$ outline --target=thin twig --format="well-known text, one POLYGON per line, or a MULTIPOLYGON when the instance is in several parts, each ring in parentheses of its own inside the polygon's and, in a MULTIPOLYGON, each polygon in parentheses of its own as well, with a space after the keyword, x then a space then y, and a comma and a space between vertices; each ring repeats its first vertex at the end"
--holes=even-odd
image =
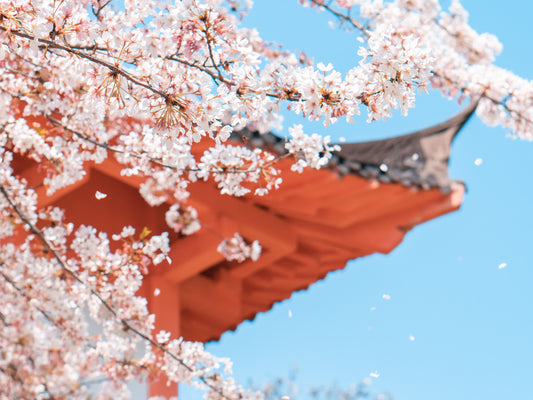
POLYGON ((367 36, 371 35, 370 34, 369 30, 364 26, 360 23, 352 18, 348 15, 346 15, 339 11, 334 9, 330 4, 326 4, 322 1, 318 0, 311 0, 311 3, 317 5, 315 6, 321 7, 339 19, 343 22, 347 22, 351 25, 356 29, 361 31, 367 36))

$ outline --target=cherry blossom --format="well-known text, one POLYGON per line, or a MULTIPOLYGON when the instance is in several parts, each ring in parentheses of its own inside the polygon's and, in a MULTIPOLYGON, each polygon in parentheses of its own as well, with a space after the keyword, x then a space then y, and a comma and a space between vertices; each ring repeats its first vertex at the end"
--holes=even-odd
POLYGON ((167 223, 174 231, 182 233, 185 235, 189 235, 199 230, 201 226, 198 220, 198 215, 196 210, 190 206, 183 208, 179 204, 175 204, 170 207, 170 209, 166 212, 165 217, 167 223))
POLYGON ((236 232, 232 238, 223 240, 218 247, 217 250, 225 256, 227 260, 231 261, 234 260, 238 262, 242 262, 249 258, 254 261, 260 257, 261 251, 261 246, 257 240, 253 241, 250 245, 246 243, 244 239, 236 232))
MULTIPOLYGON (((121 174, 142 180, 138 191, 149 205, 165 206, 168 229, 183 235, 193 234, 202 227, 202 215, 191 206, 189 188, 201 179, 215 184, 223 196, 265 195, 281 186, 283 177, 277 162, 291 158, 293 171, 324 167, 338 147, 327 137, 305 134, 301 125, 291 126, 283 155, 229 142, 244 128, 262 133, 281 128, 281 108, 330 126, 342 118, 352 122, 363 112, 369 121, 391 118, 394 108, 407 115, 420 93, 435 89, 455 101, 479 100, 477 115, 489 125, 502 125, 518 138, 533 139, 533 83, 492 64, 503 47, 493 35, 477 32, 468 25, 468 13, 457 0, 445 11, 436 0, 308 0, 299 2, 328 12, 336 26, 353 32, 359 61, 344 75, 331 63, 314 65, 304 54, 294 54, 262 39, 258 31, 243 27, 240 22, 252 1, 184 0, 175 2, 159 0, 0 0, 0 399, 32 398, 81 399, 128 398, 127 382, 164 375, 169 382, 183 382, 201 386, 209 399, 243 399, 257 396, 242 389, 231 377, 231 363, 207 353, 201 344, 171 338, 170 332, 154 332, 155 316, 148 312, 146 299, 136 295, 146 274, 164 261, 180 263, 169 259, 169 233, 154 234, 125 226, 118 232, 105 232, 67 220, 60 207, 39 207, 41 188, 49 195, 86 179, 88 166, 111 160, 121 166, 121 174), (16 174, 20 159, 37 165, 42 177, 35 186, 16 174)), ((222 240, 217 249, 230 261, 256 260, 262 251, 258 241, 238 235, 222 240)), ((106 193, 98 191, 92 194, 104 204, 106 193)))

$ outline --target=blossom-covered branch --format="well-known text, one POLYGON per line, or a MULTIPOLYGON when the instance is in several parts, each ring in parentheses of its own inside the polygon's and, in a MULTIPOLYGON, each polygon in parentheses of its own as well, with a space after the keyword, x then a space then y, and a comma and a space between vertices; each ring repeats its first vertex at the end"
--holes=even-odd
MULTIPOLYGON (((435 88, 451 98, 481 98, 477 113, 489 124, 502 124, 522 138, 533 138, 533 84, 491 64, 502 47, 492 35, 478 34, 468 25, 467 13, 456 0, 446 12, 436 0, 309 0, 301 3, 324 8, 342 25, 358 31, 361 43, 354 66, 343 76, 332 64, 314 64, 306 57, 288 52, 263 40, 257 31, 240 26, 240 2, 217 0, 127 0, 115 3, 109 0, 0 0, 0 309, 0 394, 13 398, 89 399, 91 384, 102 398, 127 398, 127 381, 165 376, 171 382, 198 382, 212 398, 238 399, 255 396, 244 391, 223 370, 230 364, 205 352, 200 344, 170 339, 170 332, 154 332, 154 316, 148 313, 145 299, 135 295, 148 271, 168 257, 169 234, 151 235, 126 225, 118 232, 105 232, 70 222, 60 208, 40 206, 42 197, 84 180, 89 166, 114 159, 123 175, 138 177, 141 197, 151 206, 168 204, 164 220, 177 235, 192 235, 202 228, 202 215, 188 203, 190 187, 200 180, 209 181, 225 196, 265 195, 283 184, 278 162, 292 157, 294 171, 324 167, 337 149, 326 137, 304 133, 302 125, 291 126, 283 155, 230 143, 231 134, 245 128, 263 133, 281 127, 282 106, 310 120, 322 121, 326 128, 341 118, 352 121, 365 109, 370 121, 389 118, 396 107, 406 114, 415 104, 417 93, 435 88), (39 172, 30 185, 19 170, 25 162, 39 172)), ((222 240, 218 250, 229 260, 242 261, 259 257, 262 248, 256 240, 236 234, 222 240)), ((107 195, 98 191, 95 198, 102 199, 107 195)))
MULTIPOLYGON (((437 0, 425 1, 400 0, 388 2, 369 0, 339 0, 335 1, 309 0, 301 3, 326 9, 342 26, 346 24, 362 33, 367 46, 361 47, 359 54, 366 57, 379 71, 392 67, 392 77, 395 72, 401 80, 412 72, 407 63, 401 61, 401 57, 390 57, 390 44, 404 47, 412 42, 413 48, 407 51, 410 58, 425 49, 431 49, 430 56, 429 78, 432 87, 441 91, 450 98, 458 96, 459 100, 466 98, 481 99, 476 113, 489 125, 501 125, 509 129, 513 135, 526 139, 533 139, 533 103, 530 94, 533 90, 533 83, 492 64, 496 56, 501 52, 502 46, 494 36, 486 33, 480 34, 474 31, 468 24, 468 14, 458 1, 454 0, 448 11, 442 10, 437 0), (385 50, 386 57, 379 56, 385 50), (398 62, 397 66, 392 66, 393 62, 398 62)), ((405 105, 400 104, 401 108, 405 110, 405 105)), ((372 105, 373 111, 377 107, 372 105)))
MULTIPOLYGON (((94 367, 119 369, 129 367, 128 375, 136 376, 148 368, 166 369, 169 380, 179 381, 197 379, 224 399, 243 398, 239 391, 227 393, 227 387, 234 387, 233 383, 225 381, 215 372, 220 361, 205 353, 199 344, 191 344, 200 358, 200 368, 184 358, 183 353, 192 350, 181 340, 169 340, 168 335, 160 332, 154 341, 149 333, 153 330, 153 318, 148 318, 146 307, 134 294, 140 285, 139 267, 160 263, 168 250, 168 239, 164 236, 134 242, 106 262, 90 261, 89 271, 78 268, 80 260, 86 263, 95 256, 89 247, 106 245, 105 235, 96 235, 95 229, 81 227, 76 233, 70 249, 77 253, 77 257, 67 257, 65 243, 72 230, 72 226, 62 226, 62 214, 57 208, 41 218, 47 217, 56 222, 48 228, 41 230, 22 213, 7 189, 0 185, 0 193, 21 223, 31 231, 42 245, 43 255, 37 259, 28 253, 33 237, 29 238, 18 250, 13 246, 2 247, 3 255, 0 259, 0 275, 15 291, 11 297, 18 294, 18 303, 22 302, 40 313, 55 329, 62 343, 70 343, 75 349, 79 365, 75 365, 67 356, 58 354, 54 368, 82 368, 71 377, 79 380, 83 370, 91 371, 94 367), (106 347, 100 349, 106 342, 101 338, 87 336, 85 323, 81 323, 79 313, 83 308, 83 304, 67 305, 60 314, 52 303, 54 299, 45 297, 40 286, 50 284, 53 276, 57 276, 58 289, 69 294, 84 295, 84 300, 89 302, 89 312, 95 324, 102 323, 102 313, 109 314, 115 326, 101 326, 108 340, 114 340, 113 335, 121 336, 120 332, 131 332, 140 340, 156 349, 156 354, 148 346, 143 357, 134 361, 137 340, 129 340, 130 350, 114 354, 106 347), (30 262, 32 282, 24 282, 24 274, 17 274, 18 264, 24 259, 30 262), (138 255, 145 259, 140 262, 134 262, 138 255), (116 290, 123 286, 127 289, 125 293, 116 290), (122 357, 126 357, 127 363, 122 363, 122 357), (127 268, 130 276, 125 275, 127 268)), ((20 340, 24 324, 20 324, 20 315, 13 315, 12 311, 1 316, 3 322, 13 335, 12 339, 20 340)), ((10 393, 25 393, 32 386, 34 395, 38 394, 38 387, 50 379, 43 376, 43 381, 29 382, 20 382, 19 388, 12 388, 10 393)), ((46 387, 47 393, 53 398, 65 398, 65 388, 55 388, 58 382, 49 382, 46 387)), ((128 228, 114 239, 133 239, 134 229, 128 228)), ((51 352, 45 344, 34 338, 41 351, 51 352)), ((13 365, 15 361, 6 355, 0 364, 13 365)), ((38 367, 32 356, 27 356, 33 369, 38 367)), ((9 340, 0 334, 0 340, 9 340)), ((68 394, 74 397, 70 387, 68 394)), ((5 293, 11 293, 4 287, 5 293)))

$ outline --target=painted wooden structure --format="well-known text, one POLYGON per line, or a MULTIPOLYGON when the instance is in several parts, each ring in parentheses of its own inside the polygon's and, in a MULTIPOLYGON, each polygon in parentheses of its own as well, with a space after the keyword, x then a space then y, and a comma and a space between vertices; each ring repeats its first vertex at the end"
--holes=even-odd
MULTIPOLYGON (((253 318, 259 312, 269 310, 275 302, 289 298, 294 291, 305 289, 331 271, 343 268, 349 260, 377 252, 388 253, 400 243, 407 232, 416 225, 457 209, 463 199, 464 185, 449 180, 446 169, 451 141, 475 109, 474 104, 462 113, 440 125, 413 134, 375 142, 343 145, 343 150, 333 158, 329 169, 306 171, 302 174, 290 172, 290 160, 282 161, 284 182, 281 188, 264 197, 249 197, 237 198, 220 195, 212 182, 198 182, 191 185, 190 204, 198 209, 204 228, 192 236, 182 237, 171 234, 171 264, 154 267, 145 278, 142 294, 148 298, 151 311, 157 314, 157 327, 180 335, 189 340, 202 341, 217 340, 223 332, 234 329, 244 320, 253 318), (231 237, 236 231, 249 241, 258 239, 264 249, 259 261, 227 262, 216 249, 222 237, 231 237), (153 296, 156 288, 160 290, 160 296, 153 296)), ((146 227, 155 233, 168 230, 164 217, 168 204, 157 207, 150 207, 137 192, 141 178, 121 176, 122 167, 111 157, 105 163, 89 165, 84 179, 48 197, 39 187, 39 206, 56 205, 65 209, 67 219, 78 224, 89 224, 109 233, 118 233, 123 225, 132 225, 139 231, 146 227), (94 195, 97 190, 108 195, 105 199, 97 200, 94 195)), ((284 152, 282 142, 272 135, 260 135, 245 131, 237 137, 247 137, 246 143, 263 147, 278 153, 284 152)), ((30 186, 43 178, 39 165, 19 160, 15 164, 16 173, 28 180, 30 186)), ((175 395, 177 389, 162 382, 151 385, 151 395, 175 395)))

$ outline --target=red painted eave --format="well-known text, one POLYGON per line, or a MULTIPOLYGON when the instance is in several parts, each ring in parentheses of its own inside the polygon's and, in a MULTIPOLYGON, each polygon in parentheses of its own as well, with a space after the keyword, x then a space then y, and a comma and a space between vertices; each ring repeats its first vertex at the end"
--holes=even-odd
MULTIPOLYGON (((239 198, 220 195, 213 183, 198 182, 191 185, 191 204, 198 209, 205 227, 190 237, 171 236, 171 265, 156 266, 147 278, 147 287, 153 288, 170 282, 179 294, 179 302, 174 309, 179 313, 181 335, 187 339, 204 341, 217 339, 224 331, 235 328, 243 320, 253 318, 257 312, 268 310, 276 302, 288 298, 295 291, 304 289, 330 272, 344 267, 348 260, 377 252, 387 253, 396 247, 411 228, 425 221, 455 210, 460 206, 464 192, 463 186, 456 183, 447 195, 436 189, 426 190, 364 179, 353 175, 341 177, 331 170, 309 170, 301 174, 290 172, 287 164, 280 167, 285 171, 285 181, 281 188, 264 197, 250 196, 239 198), (263 247, 263 255, 258 261, 226 262, 216 249, 222 237, 232 236, 236 231, 249 241, 258 239, 263 247)), ((137 192, 140 179, 120 176, 120 165, 109 160, 102 164, 91 166, 82 181, 49 197, 43 192, 39 193, 40 207, 52 204, 65 208, 68 219, 78 224, 92 225, 111 234, 119 231, 123 225, 133 225, 139 230, 146 226, 155 233, 165 230, 164 213, 169 205, 150 208, 137 192), (94 195, 97 189, 107 194, 105 199, 97 200, 94 195)), ((28 164, 18 172, 29 180, 38 178, 39 172, 34 165, 28 164)))
MULTIPOLYGON (((464 192, 463 185, 455 184, 447 195, 438 189, 426 190, 364 179, 353 175, 340 177, 332 170, 308 170, 301 174, 290 172, 289 161, 279 166, 284 172, 285 181, 281 188, 264 197, 250 196, 239 198, 219 194, 214 184, 209 182, 197 182, 191 185, 190 203, 198 210, 205 228, 190 237, 171 236, 171 251, 172 265, 155 266, 146 280, 144 292, 153 306, 161 300, 151 296, 155 287, 175 292, 163 294, 164 298, 174 298, 174 306, 166 301, 152 311, 172 315, 160 316, 159 320, 162 326, 172 319, 185 339, 204 341, 215 340, 226 330, 233 329, 245 319, 252 319, 257 312, 266 311, 276 302, 290 297, 293 292, 304 289, 330 272, 344 267, 349 260, 377 252, 388 253, 401 242, 406 232, 418 224, 455 210, 460 206, 464 192), (231 237, 237 231, 247 240, 259 240, 264 249, 259 261, 228 262, 215 250, 222 237, 231 237)), ((163 215, 169 206, 149 207, 137 192, 141 179, 120 176, 121 165, 108 159, 104 164, 90 165, 83 180, 50 196, 39 188, 39 206, 56 205, 65 208, 67 219, 78 224, 92 225, 111 234, 119 232, 123 225, 132 225, 141 231, 145 226, 155 233, 167 230, 163 215), (97 190, 107 194, 105 199, 97 200, 94 195, 97 190)), ((42 173, 36 164, 19 162, 18 174, 30 181, 39 180, 42 173)))
POLYGON ((195 265, 195 275, 188 275, 177 259, 176 263, 164 277, 179 281, 181 294, 181 332, 186 339, 202 341, 215 340, 226 330, 233 329, 245 319, 253 319, 257 312, 269 310, 274 303, 289 298, 294 291, 305 289, 311 284, 325 277, 328 272, 343 268, 349 260, 377 252, 388 253, 400 243, 408 231, 420 223, 458 209, 463 199, 464 187, 456 183, 447 195, 437 189, 425 190, 367 180, 351 175, 340 178, 330 170, 308 172, 286 179, 291 183, 268 196, 239 199, 216 197, 212 188, 203 187, 193 190, 193 200, 212 210, 216 209, 221 219, 227 218, 246 239, 259 239, 263 247, 263 255, 257 262, 247 261, 242 264, 222 261, 214 251, 211 262, 207 261, 204 252, 191 256, 200 259, 198 263, 188 259, 190 265, 195 265), (209 292, 209 302, 204 298, 209 292))

